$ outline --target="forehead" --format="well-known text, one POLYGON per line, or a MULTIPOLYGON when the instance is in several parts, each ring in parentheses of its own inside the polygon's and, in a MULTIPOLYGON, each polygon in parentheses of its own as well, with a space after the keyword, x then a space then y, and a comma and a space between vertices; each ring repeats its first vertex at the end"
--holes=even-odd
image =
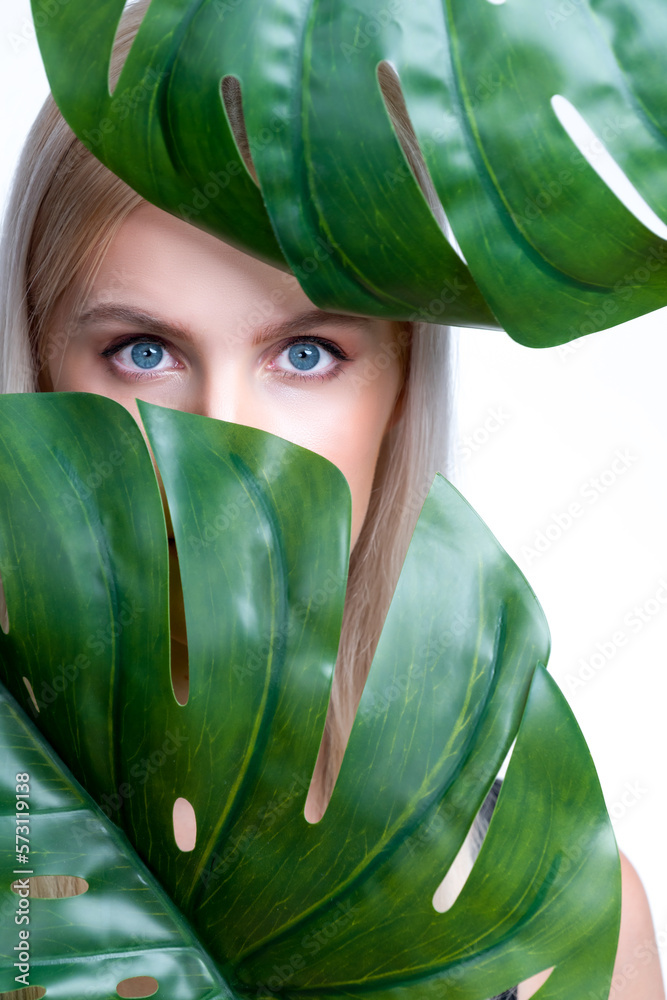
MULTIPOLYGON (((222 326, 251 335, 262 327, 277 325, 316 312, 322 317, 331 317, 331 313, 318 309, 307 296, 292 273, 280 270, 143 201, 131 211, 112 240, 83 301, 79 297, 74 313, 79 317, 96 307, 121 303, 166 319, 185 329, 211 331, 222 326)), ((398 356, 405 364, 409 351, 409 337, 403 323, 365 318, 360 321, 367 336, 382 344, 397 341, 398 356)))
POLYGON ((269 308, 277 315, 315 308, 292 273, 282 271, 147 203, 143 203, 131 212, 112 241, 93 284, 92 297, 117 292, 153 298, 157 291, 173 305, 177 297, 182 303, 182 308, 197 311, 206 306, 224 302, 228 311, 242 304, 245 310, 252 305, 262 314, 269 308))

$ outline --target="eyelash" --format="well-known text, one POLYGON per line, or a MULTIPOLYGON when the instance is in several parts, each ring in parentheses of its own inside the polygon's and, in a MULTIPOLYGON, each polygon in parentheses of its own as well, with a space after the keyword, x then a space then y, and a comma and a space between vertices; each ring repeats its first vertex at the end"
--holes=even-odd
MULTIPOLYGON (((338 345, 319 337, 294 337, 277 346, 272 362, 276 361, 278 357, 292 346, 300 344, 315 344, 322 347, 336 359, 338 364, 325 373, 301 374, 296 371, 289 372, 276 369, 270 369, 283 378, 305 381, 312 380, 324 381, 340 375, 342 364, 352 360, 341 349, 338 345)), ((169 345, 159 337, 151 335, 132 335, 100 352, 100 356, 106 359, 110 359, 127 347, 137 343, 154 343, 169 351, 169 345)), ((122 377, 132 381, 149 380, 158 377, 165 372, 152 373, 148 371, 131 371, 124 368, 122 377)))
POLYGON ((314 344, 324 348, 338 363, 326 372, 309 374, 270 368, 282 378, 298 380, 302 382, 310 380, 325 381, 331 378, 340 376, 342 365, 352 359, 343 352, 339 346, 327 340, 316 337, 294 337, 278 346, 271 364, 275 362, 281 355, 291 347, 300 344, 314 344))
MULTIPOLYGON (((133 335, 125 338, 119 342, 108 347, 100 352, 100 356, 105 359, 110 359, 118 354, 125 348, 137 343, 149 343, 158 345, 168 351, 169 349, 167 343, 160 338, 150 335, 138 336, 140 335, 133 335)), ((136 381, 151 380, 158 377, 165 372, 153 373, 149 371, 132 371, 128 369, 122 369, 122 377, 130 381, 136 381)), ((120 369, 114 369, 114 374, 118 374, 120 369)))

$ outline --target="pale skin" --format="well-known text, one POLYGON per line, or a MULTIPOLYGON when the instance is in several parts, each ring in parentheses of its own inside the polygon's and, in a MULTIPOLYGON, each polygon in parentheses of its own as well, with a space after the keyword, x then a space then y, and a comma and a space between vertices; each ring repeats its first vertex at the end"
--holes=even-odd
MULTIPOLYGON (((388 321, 332 316, 316 309, 294 278, 149 205, 141 204, 124 222, 103 262, 83 310, 83 321, 75 326, 68 322, 71 298, 66 299, 53 319, 40 378, 41 391, 87 391, 114 398, 139 420, 136 399, 262 429, 323 455, 340 468, 350 486, 352 505, 351 546, 355 545, 367 510, 379 451, 385 434, 401 414, 403 374, 396 346, 399 326, 388 321)), ((636 872, 622 855, 623 910, 612 1000, 665 1000, 648 900, 636 872)), ((179 586, 172 588, 172 640, 174 689, 178 700, 185 701, 188 685, 185 626, 179 586)), ((325 811, 318 789, 310 787, 305 816, 314 823, 325 811)), ((177 842, 185 844, 194 837, 191 822, 185 813, 176 819, 177 842)), ((546 973, 520 984, 518 1000, 528 1000, 546 978, 546 973)))

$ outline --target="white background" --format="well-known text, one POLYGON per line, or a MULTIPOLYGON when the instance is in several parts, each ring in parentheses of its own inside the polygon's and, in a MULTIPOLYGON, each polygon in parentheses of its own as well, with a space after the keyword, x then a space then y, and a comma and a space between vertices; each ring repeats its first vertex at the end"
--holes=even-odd
MULTIPOLYGON (((568 698, 591 749, 621 847, 639 871, 650 898, 658 939, 667 943, 667 808, 665 804, 667 656, 667 421, 665 393, 667 311, 662 310, 640 320, 585 338, 568 347, 538 351, 521 347, 499 332, 461 330, 459 409, 461 489, 524 572, 545 609, 554 641, 550 669, 568 698), (557 536, 556 521, 576 502, 583 512, 557 536), (610 471, 618 452, 627 456, 624 471, 615 475, 610 471), (542 554, 534 552, 540 532, 550 536, 542 554), (613 642, 621 631, 627 639, 623 645, 613 642)), ((28 0, 15 0, 0 13, 0 86, 2 94, 2 152, 0 156, 0 195, 3 200, 22 140, 48 89, 31 25, 28 0)))
POLYGON ((647 889, 659 940, 667 942, 667 855, 664 848, 667 813, 665 794, 667 659, 667 454, 664 374, 667 312, 662 310, 642 319, 591 336, 560 349, 530 350, 493 331, 460 330, 460 488, 525 574, 545 610, 552 637, 551 672, 565 694, 584 733, 597 768, 619 845, 636 867, 647 889), (561 530, 557 522, 574 502, 582 513, 561 530), (611 469, 619 451, 626 459, 616 462, 617 475, 611 469))

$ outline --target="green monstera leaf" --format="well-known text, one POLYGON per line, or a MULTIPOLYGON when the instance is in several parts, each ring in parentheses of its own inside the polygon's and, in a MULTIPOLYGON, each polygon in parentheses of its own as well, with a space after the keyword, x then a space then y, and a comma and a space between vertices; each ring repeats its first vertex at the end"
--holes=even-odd
MULTIPOLYGON (((424 505, 384 628, 329 807, 318 825, 305 821, 304 804, 323 729, 340 631, 349 545, 349 490, 340 472, 321 457, 260 431, 140 402, 140 412, 168 497, 185 600, 190 674, 188 702, 179 703, 172 688, 168 644, 168 541, 155 473, 140 430, 128 412, 106 397, 64 393, 0 398, 0 568, 8 602, 9 632, 0 636, 0 675, 14 697, 32 714, 44 737, 99 807, 85 800, 91 836, 81 851, 71 851, 72 815, 35 791, 35 830, 44 816, 44 835, 30 856, 35 875, 64 873, 87 879, 86 916, 79 926, 74 900, 51 902, 32 939, 34 983, 49 974, 54 997, 110 996, 107 982, 84 994, 81 963, 113 955, 115 975, 152 975, 160 984, 157 997, 224 996, 212 969, 235 997, 342 997, 404 993, 483 1000, 555 965, 540 1000, 608 993, 619 926, 620 875, 616 847, 591 758, 566 703, 544 670, 550 642, 542 610, 521 573, 458 491, 438 476, 424 505), (434 911, 432 895, 453 862, 515 738, 516 744, 481 853, 460 895, 446 914, 434 911), (129 929, 153 906, 165 933, 141 942, 141 958, 105 925, 124 921, 118 908, 127 907, 129 929), (116 849, 108 864, 126 869, 124 885, 145 878, 146 894, 113 895, 96 854, 109 839, 116 849), (173 834, 173 808, 179 797, 191 802, 198 826, 194 850, 180 850, 173 834), (177 993, 178 948, 210 976, 177 993), (163 944, 173 938, 180 942, 167 960, 163 944), (67 920, 53 916, 66 903, 67 920)), ((15 712, 7 727, 12 775, 40 767, 45 744, 15 735, 15 712)), ((14 789, 9 781, 1 800, 5 825, 13 825, 14 789)), ((10 988, 10 949, 0 963, 10 988)))
POLYGON ((113 93, 108 89, 111 52, 125 0, 70 0, 44 18, 41 0, 32 0, 39 40, 53 94, 69 124, 88 148, 146 199, 278 267, 291 269, 316 306, 346 313, 506 329, 517 341, 534 347, 560 344, 633 318, 667 304, 667 244, 624 206, 563 128, 551 98, 566 98, 580 112, 654 212, 667 221, 667 124, 661 67, 667 32, 662 0, 647 0, 636 10, 623 0, 583 0, 558 6, 551 0, 422 0, 418 3, 354 0, 305 3, 301 0, 198 0, 152 0, 113 93), (381 83, 396 73, 423 157, 467 266, 446 239, 418 185, 388 113, 381 83), (234 77, 240 88, 255 181, 234 136, 234 115, 226 109, 221 82, 234 77))
POLYGON ((231 995, 219 971, 177 909, 122 834, 85 793, 12 698, 0 686, 0 825, 4 847, 1 860, 0 920, 3 928, 0 949, 0 992, 27 985, 45 990, 45 995, 93 1000, 116 996, 116 985, 129 979, 159 975, 160 995, 191 1000, 225 1000, 231 995), (84 880, 83 892, 69 897, 31 897, 35 892, 35 878, 45 879, 73 877, 84 880), (17 813, 17 802, 26 807, 17 813))

